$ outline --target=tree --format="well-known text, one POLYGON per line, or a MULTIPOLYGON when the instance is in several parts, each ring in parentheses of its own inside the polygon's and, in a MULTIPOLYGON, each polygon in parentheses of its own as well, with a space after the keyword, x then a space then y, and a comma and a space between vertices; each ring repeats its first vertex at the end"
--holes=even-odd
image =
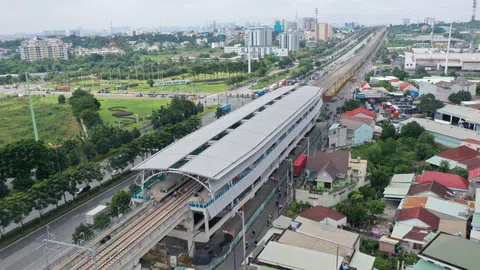
POLYGON ((382 140, 386 140, 390 138, 396 139, 396 130, 394 125, 390 124, 388 124, 383 127, 381 135, 382 140))
POLYGON ((147 79, 147 84, 151 87, 153 87, 154 83, 155 82, 151 79, 149 79, 148 81, 147 79))
POLYGON ((450 165, 449 161, 446 160, 442 160, 440 163, 439 170, 440 172, 444 172, 445 173, 449 171, 450 169, 450 165))
POLYGON ((9 190, 7 185, 2 181, 0 181, 0 199, 4 198, 5 197, 9 194, 9 190))
POLYGON ((411 122, 410 122, 402 127, 401 130, 401 136, 404 137, 418 138, 425 130, 422 126, 415 121, 411 122))
POLYGON ((425 94, 427 95, 423 95, 419 98, 420 100, 420 104, 418 104, 418 108, 428 115, 430 115, 438 109, 443 107, 444 105, 442 101, 438 100, 436 100, 434 95, 432 94, 425 94))
POLYGON ((401 165, 400 165, 396 167, 395 168, 394 173, 397 174, 402 174, 409 173, 411 170, 407 165, 403 164, 401 165))
POLYGON ((105 213, 100 213, 102 214, 97 214, 94 218, 94 226, 96 229, 100 229, 104 228, 110 223, 110 219, 109 215, 105 213))
POLYGON ((99 163, 97 162, 82 161, 78 166, 74 168, 74 174, 79 178, 77 178, 79 183, 83 183, 82 182, 86 185, 94 181, 98 181, 101 183, 100 181, 103 180, 103 176, 101 172, 101 167, 99 163))
POLYGON ((380 190, 384 188, 389 184, 391 176, 391 171, 388 167, 381 165, 373 169, 372 170, 372 175, 371 186, 380 189, 380 190))
POLYGON ((95 145, 95 149, 97 153, 101 155, 105 155, 110 150, 110 146, 109 141, 107 138, 103 137, 100 140, 99 139, 95 145))
POLYGON ((5 229, 11 224, 12 220, 10 212, 8 207, 4 200, 0 200, 0 235, 3 237, 5 229))
POLYGON ((72 242, 75 244, 80 244, 85 241, 93 235, 93 231, 87 226, 82 223, 77 227, 76 227, 74 232, 72 235, 72 242))
POLYGON ((220 107, 219 106, 216 110, 215 115, 217 119, 218 119, 224 115, 224 112, 222 108, 220 107))
POLYGON ((459 104, 463 101, 470 101, 472 100, 472 96, 470 92, 466 91, 460 91, 456 93, 452 93, 448 98, 449 101, 455 103, 455 104, 459 104))
POLYGON ((366 209, 369 211, 371 215, 379 215, 383 214, 386 206, 384 201, 378 200, 369 200, 366 204, 366 209))
POLYGON ((383 158, 382 150, 379 144, 372 144, 367 148, 366 153, 368 161, 374 163, 372 164, 376 164, 380 163, 383 158))
POLYGON ((25 192, 19 192, 5 198, 4 201, 13 222, 20 223, 23 229, 23 222, 26 216, 30 213, 33 208, 31 198, 25 192))
POLYGON ((419 143, 415 145, 414 150, 416 156, 416 160, 420 161, 423 160, 430 158, 429 151, 429 150, 431 147, 431 145, 424 143, 419 143))
POLYGON ((62 94, 61 93, 58 97, 58 103, 60 104, 64 104, 66 103, 66 99, 64 95, 62 94))
POLYGON ((342 107, 342 111, 344 112, 353 110, 360 107, 361 103, 360 104, 360 100, 356 100, 352 99, 353 100, 347 100, 342 107))
POLYGON ((394 139, 390 138, 389 139, 384 142, 386 143, 383 143, 382 148, 383 155, 388 155, 396 153, 397 143, 394 139))
POLYGON ((392 266, 389 261, 380 257, 376 257, 375 260, 374 264, 374 268, 380 270, 390 270, 394 268, 393 264, 392 266))
POLYGON ((364 198, 363 194, 357 190, 353 190, 348 194, 348 198, 352 203, 357 202, 361 202, 364 198))
POLYGON ((109 208, 110 212, 114 215, 116 215, 120 213, 125 213, 129 208, 130 198, 130 194, 129 194, 123 190, 119 190, 121 191, 116 192, 113 197, 110 203, 109 208))
POLYGON ((45 208, 54 203, 57 201, 56 198, 51 197, 49 193, 48 192, 49 189, 54 187, 49 187, 44 183, 46 182, 42 182, 40 183, 36 183, 36 184, 32 186, 32 188, 27 191, 27 195, 28 195, 31 201, 33 209, 37 210, 41 220, 42 218, 42 214, 45 208))
POLYGON ((348 219, 349 223, 356 227, 357 226, 361 226, 365 221, 365 217, 367 216, 368 212, 366 208, 360 203, 353 203, 348 210, 347 217, 347 221, 348 219))
POLYGON ((463 168, 454 168, 451 172, 452 174, 456 174, 466 179, 468 179, 469 175, 469 171, 463 168))
POLYGON ((417 143, 422 143, 430 145, 434 145, 435 143, 435 141, 434 136, 429 133, 425 131, 421 133, 421 134, 418 138, 417 143))
POLYGON ((399 78, 399 80, 403 81, 409 76, 408 72, 405 71, 400 69, 397 67, 395 67, 392 71, 392 75, 398 78, 399 78))

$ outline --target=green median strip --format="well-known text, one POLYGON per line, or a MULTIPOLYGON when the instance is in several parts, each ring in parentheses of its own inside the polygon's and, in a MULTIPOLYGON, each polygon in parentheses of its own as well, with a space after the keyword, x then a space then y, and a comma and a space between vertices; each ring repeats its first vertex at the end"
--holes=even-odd
POLYGON ((3 236, 0 240, 0 250, 10 245, 24 237, 58 218, 76 208, 98 196, 121 183, 125 181, 129 178, 136 174, 133 172, 126 172, 126 173, 112 179, 102 184, 102 187, 98 186, 91 189, 88 194, 86 194, 75 199, 75 201, 68 201, 66 205, 62 205, 55 209, 43 214, 42 219, 37 218, 25 223, 24 224, 23 228, 19 227, 3 235, 3 236))

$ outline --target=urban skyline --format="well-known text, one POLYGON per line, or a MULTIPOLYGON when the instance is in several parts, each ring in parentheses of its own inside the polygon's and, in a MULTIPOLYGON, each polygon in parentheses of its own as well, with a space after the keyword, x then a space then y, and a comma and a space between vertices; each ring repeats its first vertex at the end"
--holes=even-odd
POLYGON ((384 1, 372 0, 363 1, 353 0, 342 1, 338 0, 324 1, 305 0, 276 2, 269 0, 249 5, 250 0, 246 0, 241 3, 227 3, 214 0, 203 3, 187 0, 159 3, 149 0, 143 0, 139 2, 129 0, 111 1, 113 0, 97 1, 87 0, 80 3, 64 3, 58 0, 50 0, 40 3, 33 1, 28 5, 17 3, 8 4, 10 8, 0 11, 0 34, 5 35, 20 33, 39 33, 45 30, 60 29, 70 30, 81 27, 85 29, 109 29, 111 20, 115 26, 128 26, 133 29, 144 28, 163 28, 203 26, 208 21, 245 23, 250 22, 257 22, 272 26, 275 19, 284 19, 292 21, 296 18, 315 17, 315 8, 318 8, 318 21, 330 23, 334 25, 340 25, 347 21, 353 21, 366 25, 389 24, 398 24, 404 18, 410 18, 411 23, 423 22, 424 18, 434 14, 439 20, 450 21, 467 21, 471 14, 471 3, 467 1, 459 3, 455 3, 444 1, 439 5, 438 1, 428 0, 419 2, 411 0, 402 1, 402 6, 391 0, 384 1), (77 16, 82 13, 89 16, 77 16), (453 8, 458 12, 452 13, 453 8))

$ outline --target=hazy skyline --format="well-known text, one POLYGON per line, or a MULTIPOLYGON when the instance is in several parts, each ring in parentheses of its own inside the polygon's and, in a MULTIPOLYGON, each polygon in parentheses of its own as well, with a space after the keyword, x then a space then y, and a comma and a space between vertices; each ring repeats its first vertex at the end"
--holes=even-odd
POLYGON ((240 24, 247 22, 258 22, 273 26, 273 20, 278 19, 294 20, 297 11, 299 17, 315 17, 314 10, 317 6, 319 13, 319 21, 340 24, 350 21, 368 25, 377 24, 399 24, 403 18, 410 18, 412 23, 423 22, 424 17, 434 17, 438 20, 449 21, 469 21, 472 11, 472 0, 459 1, 433 0, 330 0, 245 0, 239 1, 223 0, 162 0, 158 1, 150 0, 85 0, 79 1, 45 0, 41 1, 26 0, 5 2, 0 12, 0 34, 11 34, 21 32, 35 33, 45 30, 68 30, 80 27, 88 29, 108 29, 112 19, 114 26, 128 26, 132 28, 152 28, 162 26, 203 26, 208 21, 214 20, 218 23, 223 22, 234 22, 240 24))

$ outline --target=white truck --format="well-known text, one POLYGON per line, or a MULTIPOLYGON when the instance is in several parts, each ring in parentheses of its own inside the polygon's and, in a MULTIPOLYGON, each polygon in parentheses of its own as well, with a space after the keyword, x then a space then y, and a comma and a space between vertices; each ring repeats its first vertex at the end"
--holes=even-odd
POLYGON ((87 225, 94 225, 94 220, 95 216, 99 214, 104 213, 107 211, 107 206, 103 205, 98 205, 98 206, 86 213, 86 221, 87 225))

